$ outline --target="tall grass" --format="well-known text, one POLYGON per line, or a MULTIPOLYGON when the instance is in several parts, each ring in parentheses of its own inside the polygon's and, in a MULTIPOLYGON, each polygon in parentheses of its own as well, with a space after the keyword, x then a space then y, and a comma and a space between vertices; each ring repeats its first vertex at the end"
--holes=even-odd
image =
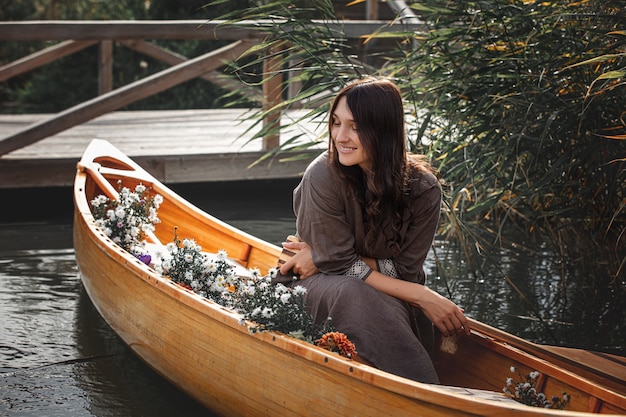
MULTIPOLYGON (((304 103, 310 110, 308 117, 326 113, 331 96, 348 80, 366 75, 388 76, 397 82, 405 95, 410 123, 409 144, 411 150, 429 155, 446 181, 445 215, 439 232, 464 245, 468 261, 496 262, 494 253, 503 249, 532 252, 537 248, 556 255, 561 266, 562 305, 566 305, 572 277, 585 277, 579 287, 613 290, 621 300, 626 293, 626 40, 626 12, 621 1, 549 1, 515 0, 456 1, 426 0, 410 2, 411 12, 423 23, 418 29, 408 24, 416 20, 400 17, 389 24, 395 32, 379 31, 358 41, 348 41, 335 16, 330 0, 299 1, 278 0, 261 2, 225 17, 234 21, 265 19, 266 40, 236 72, 244 76, 256 75, 255 82, 262 83, 259 70, 267 56, 254 54, 269 51, 282 62, 275 74, 283 77, 284 102, 269 111, 281 111, 304 103), (369 43, 371 55, 359 54, 369 43)), ((613 321, 611 325, 623 333, 624 325, 613 321)), ((511 286, 525 299, 525 295, 511 282, 511 286)), ((617 300, 617 312, 625 305, 617 300)), ((533 301, 528 300, 529 309, 533 311, 533 301)))
MULTIPOLYGON (((626 72, 626 38, 623 29, 625 9, 616 2, 546 2, 497 0, 470 2, 452 2, 439 9, 440 1, 423 1, 413 5, 430 26, 428 36, 407 52, 405 60, 391 65, 398 76, 404 76, 417 106, 426 114, 427 122, 414 142, 427 140, 429 151, 450 183, 450 215, 493 232, 493 242, 503 243, 505 227, 512 226, 531 236, 549 240, 555 252, 561 255, 564 266, 588 269, 602 282, 623 285, 618 278, 624 272, 624 221, 626 134, 626 90, 624 83, 626 72)), ((456 221, 449 221, 447 232, 457 234, 456 221)))

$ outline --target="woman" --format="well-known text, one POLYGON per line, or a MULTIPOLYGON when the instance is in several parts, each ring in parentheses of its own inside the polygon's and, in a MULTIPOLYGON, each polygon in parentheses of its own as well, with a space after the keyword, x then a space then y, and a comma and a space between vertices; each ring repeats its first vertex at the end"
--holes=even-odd
POLYGON ((282 275, 297 274, 300 278, 298 284, 307 288, 306 303, 316 321, 321 323, 329 316, 335 329, 346 334, 355 345, 360 357, 382 370, 427 383, 438 383, 438 378, 427 351, 418 339, 413 313, 422 312, 445 336, 460 332, 469 333, 468 322, 461 309, 450 301, 424 286, 425 276, 423 264, 433 240, 439 217, 441 198, 441 186, 424 158, 406 153, 404 114, 400 91, 391 81, 383 79, 367 79, 353 82, 342 89, 333 102, 329 116, 329 149, 310 164, 294 193, 297 234, 302 242, 285 243, 283 247, 298 252, 279 269, 282 275))

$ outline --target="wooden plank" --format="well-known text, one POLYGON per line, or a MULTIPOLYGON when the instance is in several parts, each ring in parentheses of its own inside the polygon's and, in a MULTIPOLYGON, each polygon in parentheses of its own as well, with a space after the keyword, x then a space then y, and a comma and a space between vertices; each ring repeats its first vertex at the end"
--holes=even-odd
MULTIPOLYGON (((169 65, 175 65, 187 61, 189 58, 160 47, 150 42, 139 40, 121 40, 120 44, 165 63, 169 65)), ((215 71, 205 73, 200 77, 221 87, 229 91, 237 91, 246 95, 247 99, 253 102, 261 103, 263 99, 262 91, 247 85, 237 79, 215 71)))
MULTIPOLYGON (((160 181, 167 184, 201 182, 222 182, 247 180, 299 178, 310 161, 319 154, 319 150, 301 153, 285 153, 283 157, 298 156, 305 158, 295 161, 264 161, 251 167, 249 166, 265 153, 219 154, 153 156, 135 157, 136 161, 160 181)), ((65 187, 72 185, 75 173, 77 160, 73 158, 48 159, 17 161, 0 159, 0 189, 14 188, 65 187)))
MULTIPOLYGON (((204 109, 196 110, 124 111, 110 113, 8 154, 0 158, 0 189, 56 186, 62 187, 71 185, 75 171, 76 163, 92 138, 105 139, 135 159, 148 171, 161 181, 168 183, 177 183, 288 178, 298 178, 308 161, 326 148, 324 143, 312 149, 310 155, 303 153, 303 160, 287 162, 281 160, 296 154, 282 153, 276 158, 249 169, 249 165, 261 154, 261 140, 250 140, 254 130, 244 134, 253 124, 253 120, 246 120, 247 109, 204 109)), ((305 119, 291 128, 283 130, 281 135, 286 141, 298 135, 305 135, 298 143, 315 140, 325 129, 325 124, 305 119)), ((0 115, 0 136, 6 135, 45 118, 49 115, 0 115)), ((303 116, 307 110, 285 112, 281 120, 284 126, 303 116)))
POLYGON ((29 55, 0 67, 0 83, 13 77, 29 71, 53 61, 76 52, 97 43, 95 40, 81 41, 67 40, 29 55))
POLYGON ((188 155, 184 157, 167 157, 161 158, 164 165, 163 182, 169 183, 188 182, 222 181, 289 178, 297 178, 301 177, 307 165, 318 155, 319 151, 313 150, 308 152, 288 153, 281 155, 284 160, 271 159, 257 162, 266 153, 262 152, 244 152, 236 154, 216 154, 188 155), (303 159, 291 160, 286 160, 290 157, 300 157, 303 159))
POLYGON ((471 324, 472 328, 502 341, 537 357, 557 364, 564 369, 572 370, 584 377, 597 381, 605 386, 620 392, 626 384, 626 361, 621 357, 578 349, 537 344, 499 330, 480 322, 472 320, 471 324))
MULTIPOLYGON (((257 119, 251 119, 250 114, 257 109, 231 108, 226 109, 160 110, 123 111, 111 112, 3 156, 0 160, 20 160, 70 157, 78 160, 88 143, 94 138, 105 139, 132 157, 150 155, 180 155, 217 153, 232 154, 240 152, 261 152, 261 141, 251 139, 260 129, 253 126, 257 119)), ((309 110, 299 111, 287 111, 282 114, 281 122, 283 126, 295 124, 282 129, 281 136, 286 140, 291 140, 297 136, 305 135, 293 145, 315 140, 326 131, 326 121, 323 117, 321 121, 303 118, 309 110)), ((0 115, 0 136, 7 136, 27 126, 49 118, 48 114, 24 114, 22 115, 0 115)), ((318 149, 325 149, 327 144, 319 144, 318 149)))
POLYGON ((271 133, 264 135, 263 144, 263 150, 268 151, 278 146, 280 139, 278 131, 280 124, 280 110, 278 107, 282 101, 281 89, 282 81, 282 72, 281 67, 282 57, 280 56, 282 47, 280 45, 274 44, 266 53, 265 59, 263 65, 264 78, 263 89, 263 110, 266 115, 263 120, 263 129, 271 133))
POLYGON ((379 11, 378 4, 378 0, 366 0, 366 19, 369 20, 374 20, 378 19, 379 14, 378 9, 379 11))
POLYGON ((106 113, 120 108, 194 78, 206 72, 222 66, 224 60, 233 60, 250 47, 250 43, 241 40, 167 69, 70 108, 47 120, 43 121, 10 136, 0 140, 0 156, 36 142, 46 137, 57 133, 77 124, 84 122, 106 113))
MULTIPOLYGON (((0 22, 0 41, 49 40, 96 40, 109 39, 113 40, 128 39, 204 39, 212 40, 221 39, 233 40, 237 39, 258 40, 265 35, 262 29, 277 25, 275 20, 242 21, 228 24, 220 20, 191 20, 99 21, 82 20, 78 21, 69 21, 48 20, 42 21, 0 22)), ((377 32, 381 33, 403 31, 426 33, 427 27, 420 23, 399 24, 391 25, 389 21, 377 21, 356 20, 336 22, 320 21, 313 20, 313 24, 325 25, 337 33, 343 33, 347 38, 356 39, 377 32)), ((284 25, 285 30, 289 30, 288 26, 284 25)))
POLYGON ((69 20, 47 20, 43 21, 22 21, 0 22, 0 40, 12 41, 37 40, 61 40, 72 39, 76 40, 129 39, 205 39, 209 40, 226 39, 230 40, 241 39, 254 39, 260 36, 258 30, 240 25, 234 25, 224 26, 225 21, 187 20, 164 20, 126 21, 104 20, 100 21, 88 20, 75 21, 69 20))

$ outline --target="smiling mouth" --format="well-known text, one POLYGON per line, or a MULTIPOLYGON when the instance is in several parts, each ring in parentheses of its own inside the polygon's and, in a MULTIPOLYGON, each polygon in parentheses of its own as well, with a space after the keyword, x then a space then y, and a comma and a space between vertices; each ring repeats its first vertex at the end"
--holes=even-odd
POLYGON ((340 145, 339 150, 343 152, 349 152, 354 151, 358 148, 353 148, 341 146, 340 145))

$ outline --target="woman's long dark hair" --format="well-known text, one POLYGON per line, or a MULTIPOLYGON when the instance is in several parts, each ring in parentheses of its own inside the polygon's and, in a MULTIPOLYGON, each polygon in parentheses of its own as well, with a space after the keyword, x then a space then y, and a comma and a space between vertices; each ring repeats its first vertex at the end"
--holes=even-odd
POLYGON ((329 162, 348 182, 363 206, 367 235, 379 229, 385 219, 393 218, 392 226, 393 236, 388 237, 390 245, 399 248, 398 233, 402 224, 402 217, 405 207, 405 195, 408 191, 409 185, 410 171, 415 169, 433 171, 424 158, 407 157, 403 103, 400 89, 388 79, 367 78, 352 82, 344 87, 335 98, 330 109, 329 126, 329 162), (365 172, 358 166, 343 166, 339 161, 338 152, 332 139, 332 117, 342 96, 346 98, 347 105, 356 123, 361 144, 366 155, 371 161, 371 171, 365 172))

